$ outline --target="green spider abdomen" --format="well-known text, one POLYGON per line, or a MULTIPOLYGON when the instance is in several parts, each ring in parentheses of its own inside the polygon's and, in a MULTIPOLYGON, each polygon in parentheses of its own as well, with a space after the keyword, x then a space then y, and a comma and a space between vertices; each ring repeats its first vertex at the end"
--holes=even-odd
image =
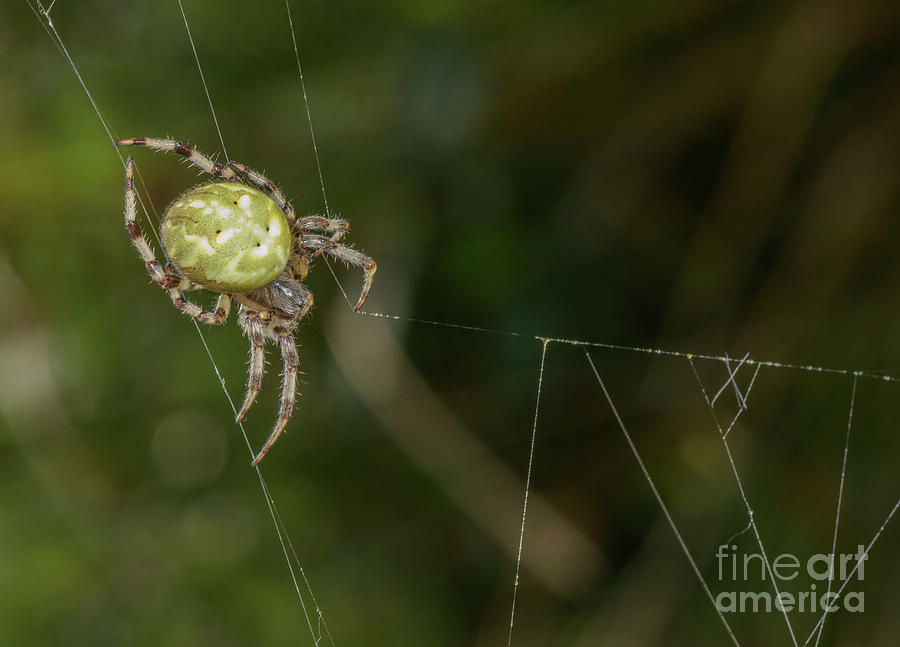
POLYGON ((190 189, 175 200, 166 210, 161 227, 162 241, 171 260, 186 277, 215 291, 234 293, 247 292, 267 285, 280 275, 288 261, 291 249, 291 238, 288 224, 283 212, 271 198, 257 188, 238 183, 215 182, 190 189))

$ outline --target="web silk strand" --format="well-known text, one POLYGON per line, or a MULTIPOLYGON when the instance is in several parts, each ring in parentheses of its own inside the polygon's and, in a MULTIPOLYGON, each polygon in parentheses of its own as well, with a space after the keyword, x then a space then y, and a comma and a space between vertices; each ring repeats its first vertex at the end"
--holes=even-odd
POLYGON ((191 33, 182 2, 182 0, 177 0, 180 11, 182 16, 188 39, 190 43, 200 78, 208 103, 212 117, 220 142, 224 156, 228 159, 229 158, 225 144, 207 84, 200 62, 198 53, 191 33))
POLYGON ((718 607, 714 598, 682 535, 674 521, 645 464, 613 401, 609 392, 597 369, 588 349, 584 348, 587 360, 620 429, 639 467, 666 519, 668 524, 700 584, 733 644, 740 647, 739 643, 724 615, 718 607))
MULTIPOLYGON (((827 600, 832 588, 834 564, 839 527, 849 448, 850 439, 857 387, 858 377, 854 376, 852 383, 847 425, 841 467, 841 471, 837 497, 831 556, 831 562, 827 586, 826 599, 827 600)), ((825 624, 823 615, 823 620, 819 625, 818 632, 816 636, 815 647, 819 646, 825 624)))
POLYGON ((312 145, 322 193, 326 217, 330 217, 330 210, 327 197, 322 167, 320 160, 311 113, 310 105, 303 75, 296 36, 289 0, 285 0, 285 4, 298 74, 300 86, 303 98, 312 145))
MULTIPOLYGON (((760 533, 754 518, 754 514, 746 493, 727 439, 727 432, 722 427, 715 412, 714 405, 705 388, 692 358, 688 357, 688 360, 698 384, 699 388, 717 429, 734 476, 740 496, 745 506, 748 517, 749 525, 752 530, 774 591, 776 600, 780 598, 780 592, 760 533)), ((782 605, 782 614, 790 637, 794 647, 798 645, 792 624, 785 608, 782 605)), ((741 406, 735 419, 746 409, 746 397, 738 397, 741 406)), ((730 374, 726 383, 734 380, 734 374, 730 374)), ((729 361, 727 357, 724 362, 728 371, 729 361)))
POLYGON ((543 340, 542 346, 535 409, 528 462, 523 505, 517 553, 508 636, 508 646, 511 646, 518 590, 520 581, 520 570, 523 554, 528 501, 534 458, 538 420, 546 354, 548 345, 547 340, 543 340))

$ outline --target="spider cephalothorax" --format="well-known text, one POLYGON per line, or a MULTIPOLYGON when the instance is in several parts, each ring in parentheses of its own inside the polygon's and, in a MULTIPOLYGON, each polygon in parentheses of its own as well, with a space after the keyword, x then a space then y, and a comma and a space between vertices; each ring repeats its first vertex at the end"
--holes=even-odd
POLYGON ((251 344, 247 393, 236 419, 242 420, 260 389, 264 371, 264 346, 266 339, 278 344, 283 360, 283 379, 279 418, 253 463, 258 463, 282 433, 292 413, 296 394, 296 379, 299 363, 293 331, 313 304, 312 293, 302 284, 311 259, 323 252, 364 270, 363 288, 355 310, 359 309, 367 297, 376 268, 376 261, 339 242, 350 227, 346 220, 316 216, 298 217, 279 189, 262 174, 234 161, 221 165, 176 139, 118 139, 116 145, 143 146, 184 156, 193 164, 221 180, 193 187, 174 200, 164 212, 160 228, 161 238, 169 262, 162 266, 137 225, 136 195, 133 184, 134 161, 129 157, 126 166, 125 197, 125 226, 152 279, 168 292, 176 309, 204 323, 216 325, 226 321, 233 299, 240 304, 238 322, 251 344), (220 293, 215 312, 206 311, 185 298, 184 291, 206 289, 220 293))

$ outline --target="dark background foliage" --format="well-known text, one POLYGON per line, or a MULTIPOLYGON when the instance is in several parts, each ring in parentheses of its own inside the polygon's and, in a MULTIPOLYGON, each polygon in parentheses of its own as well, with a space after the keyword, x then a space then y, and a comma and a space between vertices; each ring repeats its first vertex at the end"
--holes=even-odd
MULTIPOLYGON (((490 645, 505 644, 541 349, 538 335, 899 375, 898 169, 900 165, 900 10, 895 2, 431 2, 396 0, 376 3, 294 2, 292 7, 330 208, 352 221, 351 239, 380 263, 368 308, 375 312, 525 333, 517 337, 352 315, 323 263, 309 276, 317 307, 298 333, 304 382, 294 421, 262 466, 337 645, 490 645)), ((0 295, 0 644, 289 645, 310 640, 242 438, 197 333, 148 279, 121 226, 123 170, 98 119, 69 67, 24 1, 0 5, 0 295)), ((673 537, 579 347, 551 342, 546 358, 513 644, 566 646, 727 644, 727 635, 673 537)), ((830 552, 853 376, 763 367, 728 442, 768 554, 830 552)), ((712 592, 769 589, 768 583, 718 581, 714 550, 747 524, 747 513, 709 411, 686 358, 595 347, 591 355, 712 592)), ((268 172, 303 214, 322 212, 323 202, 283 3, 185 0, 185 8, 229 156, 268 172)), ((115 136, 177 136, 212 154, 221 149, 176 2, 58 1, 50 14, 115 136)), ((870 540, 896 501, 900 385, 864 376, 857 381, 838 546, 845 553, 870 540)), ((865 613, 832 615, 820 645, 893 645, 898 633, 898 528, 893 520, 865 566, 865 613)), ((173 158, 133 151, 157 212, 198 178, 173 158)), ((241 397, 247 346, 233 322, 205 335, 230 394, 241 397)), ((741 646, 788 643, 781 614, 727 615, 741 646)), ((273 354, 265 387, 245 426, 254 446, 261 444, 275 415, 279 366, 273 354)), ((697 371, 711 394, 728 378, 724 362, 697 359, 697 371)), ((717 402, 716 416, 727 424, 738 411, 730 388, 717 402)), ((795 612, 789 616, 802 643, 818 615, 795 612)), ((795 593, 826 585, 803 576, 780 586, 795 593)), ((734 539, 742 554, 759 551, 751 532, 734 539)), ((335 268, 351 297, 360 277, 335 268)), ((753 368, 743 366, 737 380, 745 391, 753 368)))

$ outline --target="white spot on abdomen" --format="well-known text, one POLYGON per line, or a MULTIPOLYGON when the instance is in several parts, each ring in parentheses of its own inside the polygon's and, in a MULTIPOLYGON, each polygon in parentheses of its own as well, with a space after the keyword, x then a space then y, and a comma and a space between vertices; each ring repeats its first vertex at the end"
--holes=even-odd
POLYGON ((220 245, 224 244, 233 237, 238 232, 238 228, 233 227, 220 232, 216 237, 215 242, 220 245))
POLYGON ((251 199, 248 194, 242 194, 238 201, 238 206, 243 209, 248 209, 250 205, 251 199))
POLYGON ((197 245, 209 254, 214 254, 215 250, 205 236, 201 236, 188 234, 183 235, 186 240, 197 245))
POLYGON ((235 256, 228 264, 228 270, 234 274, 230 275, 232 276, 239 274, 235 272, 237 265, 240 261, 246 250, 240 250, 235 256))

